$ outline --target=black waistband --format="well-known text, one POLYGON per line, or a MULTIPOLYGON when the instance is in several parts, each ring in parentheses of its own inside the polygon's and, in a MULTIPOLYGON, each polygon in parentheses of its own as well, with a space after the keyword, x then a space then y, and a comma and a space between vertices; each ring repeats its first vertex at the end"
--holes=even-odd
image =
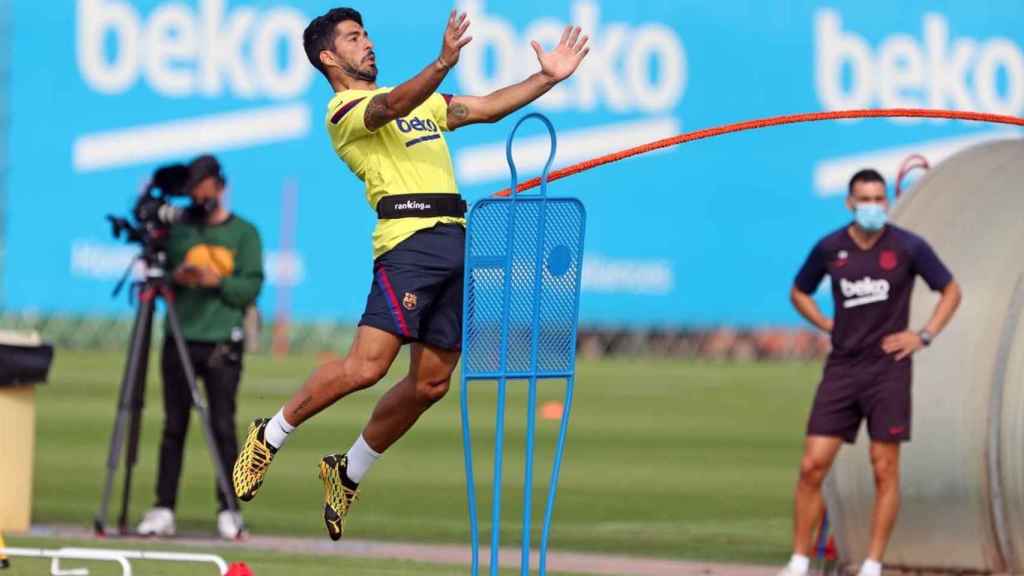
POLYGON ((377 214, 380 219, 387 219, 437 217, 463 217, 467 210, 467 203, 458 194, 446 193, 444 194, 412 194, 390 195, 384 197, 377 203, 377 214))

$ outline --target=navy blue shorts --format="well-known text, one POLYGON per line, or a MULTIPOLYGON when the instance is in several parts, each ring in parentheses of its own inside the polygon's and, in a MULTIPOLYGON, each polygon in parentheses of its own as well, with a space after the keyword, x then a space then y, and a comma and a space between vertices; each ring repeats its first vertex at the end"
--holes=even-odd
POLYGON ((899 443, 910 441, 911 434, 911 401, 912 363, 910 358, 897 362, 889 355, 876 358, 853 361, 827 361, 807 425, 807 434, 842 438, 846 443, 854 443, 862 421, 867 420, 868 435, 873 441, 899 443))
POLYGON ((420 342, 445 350, 459 350, 461 346, 465 228, 456 224, 440 224, 432 228, 421 230, 375 260, 374 275, 365 311, 358 325, 371 326, 399 336, 406 342, 420 342))

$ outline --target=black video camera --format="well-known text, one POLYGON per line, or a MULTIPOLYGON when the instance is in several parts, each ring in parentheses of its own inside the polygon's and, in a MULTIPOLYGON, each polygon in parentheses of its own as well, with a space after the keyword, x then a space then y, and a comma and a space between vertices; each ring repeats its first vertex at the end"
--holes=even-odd
POLYGON ((169 202, 169 198, 188 196, 188 191, 184 188, 189 178, 189 168, 183 164, 172 164, 158 168, 154 173, 148 185, 140 195, 132 211, 133 222, 128 219, 112 215, 107 215, 112 227, 112 233, 115 238, 125 237, 127 241, 141 244, 146 247, 157 247, 166 239, 170 225, 189 218, 189 209, 173 205, 169 202))

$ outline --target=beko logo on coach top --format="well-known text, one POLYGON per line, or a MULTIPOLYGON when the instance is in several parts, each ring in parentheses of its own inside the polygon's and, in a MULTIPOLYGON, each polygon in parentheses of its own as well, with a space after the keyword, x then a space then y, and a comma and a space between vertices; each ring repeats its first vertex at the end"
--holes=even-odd
MULTIPOLYGON (((687 61, 683 43, 672 28, 658 22, 647 22, 635 25, 625 22, 600 22, 600 5, 592 0, 577 0, 571 4, 571 21, 596 41, 590 43, 591 52, 569 82, 558 85, 537 102, 538 107, 552 111, 566 109, 593 110, 601 106, 616 112, 640 111, 647 112, 662 112, 674 109, 684 93, 687 77, 687 61)), ((528 41, 536 40, 549 50, 558 43, 566 23, 550 18, 541 18, 529 22, 520 34, 507 19, 487 13, 485 0, 461 0, 458 5, 467 12, 472 22, 471 31, 474 41, 463 50, 457 71, 460 84, 471 94, 485 94, 520 80, 537 70, 537 62, 528 41)))
POLYGON ((162 96, 177 97, 197 96, 216 97, 229 93, 233 96, 247 98, 265 97, 279 99, 292 98, 307 90, 313 74, 300 42, 308 19, 294 8, 279 6, 263 10, 247 6, 239 6, 226 9, 224 0, 199 0, 195 6, 181 2, 163 2, 146 15, 126 0, 77 0, 76 53, 80 74, 91 89, 104 94, 120 94, 133 88, 141 76, 151 89, 162 96))
POLYGON ((906 34, 892 34, 873 47, 867 38, 850 29, 845 29, 840 13, 832 9, 821 9, 815 15, 816 81, 819 100, 829 110, 880 107, 893 108, 949 108, 1015 115, 1024 113, 1024 53, 1019 45, 1005 37, 975 38, 951 36, 949 20, 943 14, 927 13, 922 17, 922 38, 906 34))
POLYGON ((883 301, 888 299, 890 288, 890 283, 884 279, 873 279, 866 275, 863 279, 857 280, 852 282, 844 278, 840 279, 840 289, 843 295, 846 299, 843 304, 843 308, 851 308, 871 303, 883 301))

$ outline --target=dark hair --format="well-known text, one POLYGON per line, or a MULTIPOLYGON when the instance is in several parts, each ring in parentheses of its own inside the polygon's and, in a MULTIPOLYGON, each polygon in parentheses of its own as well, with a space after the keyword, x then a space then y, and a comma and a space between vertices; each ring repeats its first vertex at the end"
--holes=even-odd
POLYGON ((853 175, 849 183, 848 190, 849 195, 853 194, 854 185, 857 183, 867 183, 876 182, 880 183, 884 186, 886 186, 886 182, 883 176, 877 171, 873 169, 862 169, 853 175))
POLYGON ((214 178, 218 183, 220 187, 226 186, 226 179, 223 173, 221 165, 215 156, 208 154, 204 154, 197 157, 190 162, 187 167, 188 178, 183 188, 186 193, 191 193, 193 188, 208 177, 214 178))
POLYGON ((312 20, 303 33, 303 44, 307 57, 312 65, 326 77, 327 73, 319 57, 320 51, 329 50, 333 47, 337 25, 345 21, 353 21, 363 27, 363 22, 361 14, 352 8, 343 7, 331 9, 323 15, 312 20))

